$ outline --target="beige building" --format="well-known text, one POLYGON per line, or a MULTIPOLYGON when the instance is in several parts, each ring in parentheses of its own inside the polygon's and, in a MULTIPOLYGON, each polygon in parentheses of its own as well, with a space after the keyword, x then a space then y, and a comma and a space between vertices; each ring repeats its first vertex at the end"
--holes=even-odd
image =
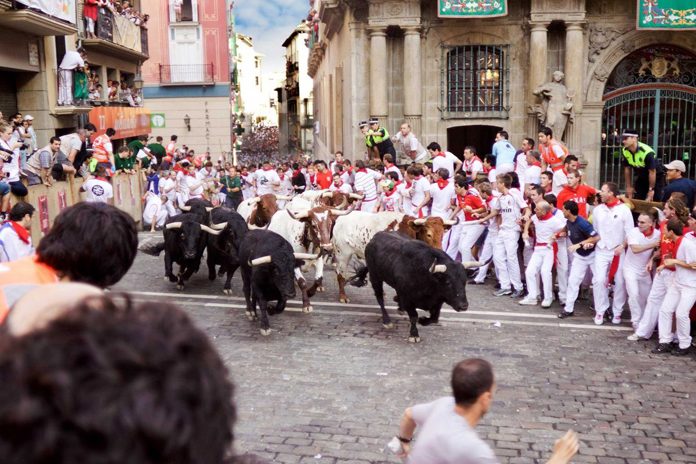
POLYGON ((532 0, 508 1, 508 15, 494 18, 439 18, 437 0, 314 0, 320 23, 309 57, 309 74, 314 78, 315 152, 320 158, 341 149, 351 158, 361 157, 366 150, 356 122, 378 116, 393 135, 403 120, 409 122, 424 145, 435 140, 460 157, 466 144, 476 146, 481 154, 490 153, 496 131, 506 129, 517 147, 523 137, 535 137, 543 119, 563 131, 562 140, 587 164, 588 182, 597 183, 600 178, 620 180, 619 133, 630 127, 640 131, 642 140, 655 147, 664 160, 685 159, 693 177, 696 136, 696 32, 683 30, 636 30, 636 1, 620 0, 532 0), (565 88, 552 85, 540 87, 551 82, 554 71, 563 71, 565 88), (556 99, 542 101, 536 94, 545 90, 556 99))
POLYGON ((286 67, 284 91, 286 100, 285 104, 287 136, 288 143, 287 148, 287 153, 301 153, 311 155, 313 151, 313 82, 308 73, 309 57, 309 36, 310 28, 302 21, 287 38, 282 45, 286 50, 286 67))

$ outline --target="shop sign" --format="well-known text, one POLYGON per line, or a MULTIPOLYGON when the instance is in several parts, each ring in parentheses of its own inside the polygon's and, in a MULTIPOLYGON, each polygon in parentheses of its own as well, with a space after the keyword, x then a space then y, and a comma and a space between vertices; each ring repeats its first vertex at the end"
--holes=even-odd
POLYGON ((89 116, 90 123, 94 124, 97 129, 96 136, 100 135, 105 133, 106 129, 112 128, 116 131, 116 135, 112 139, 122 139, 150 133, 150 112, 146 108, 136 107, 95 107, 90 111, 89 116))
POLYGON ((507 0, 481 0, 477 1, 469 0, 438 0, 438 16, 444 18, 468 18, 493 17, 506 16, 508 13, 507 0))
POLYGON ((33 9, 41 11, 49 15, 72 24, 76 23, 76 4, 75 0, 15 0, 19 3, 33 9))
POLYGON ((693 0, 638 0, 638 7, 637 28, 645 30, 675 29, 678 30, 696 30, 696 2, 693 0))
POLYGON ((152 128, 161 129, 166 127, 166 118, 164 113, 152 113, 150 117, 150 127, 152 128))

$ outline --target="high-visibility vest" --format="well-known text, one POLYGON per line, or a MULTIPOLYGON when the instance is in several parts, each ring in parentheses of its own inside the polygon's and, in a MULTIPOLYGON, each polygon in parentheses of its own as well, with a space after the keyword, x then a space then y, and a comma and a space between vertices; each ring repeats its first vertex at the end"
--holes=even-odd
POLYGON ((93 158, 97 160, 98 163, 110 163, 109 154, 113 149, 110 138, 105 134, 99 136, 94 140, 93 145, 93 158))
POLYGON ((630 166, 636 168, 645 168, 645 161, 646 157, 650 154, 654 155, 654 151, 649 145, 639 142, 638 143, 638 147, 636 153, 632 152, 626 148, 622 148, 622 154, 625 159, 630 166))
POLYGON ((552 141, 550 145, 548 146, 541 145, 540 147, 542 159, 554 172, 563 168, 563 161, 569 153, 568 148, 563 144, 557 141, 552 141), (563 152, 563 157, 559 158, 553 150, 554 145, 560 146, 563 152))

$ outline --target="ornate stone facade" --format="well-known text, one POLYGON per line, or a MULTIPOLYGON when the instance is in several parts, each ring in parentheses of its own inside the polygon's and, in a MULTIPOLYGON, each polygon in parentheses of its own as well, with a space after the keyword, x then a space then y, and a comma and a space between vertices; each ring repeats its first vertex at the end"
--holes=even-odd
MULTIPOLYGON (((460 147, 462 143, 474 143, 481 154, 489 152, 494 139, 488 136, 500 127, 508 130, 515 145, 524 137, 535 137, 540 122, 532 109, 539 101, 533 91, 551 79, 554 71, 563 71, 574 117, 565 130, 564 142, 587 163, 588 181, 598 181, 605 85, 617 64, 629 54, 643 47, 659 44, 676 45, 696 53, 696 32, 676 31, 636 31, 636 3, 622 0, 524 0, 509 3, 509 16, 489 19, 442 19, 437 17, 436 3, 429 0, 315 0, 322 15, 320 34, 321 49, 312 52, 311 65, 314 79, 316 120, 320 123, 314 151, 321 157, 340 149, 350 158, 362 157, 364 147, 356 123, 371 116, 380 117, 388 129, 394 132, 403 120, 410 123, 424 145, 434 140, 444 146, 460 147), (469 69, 476 69, 475 83, 482 86, 494 82, 488 91, 478 91, 477 96, 487 104, 492 101, 499 105, 498 111, 467 111, 467 91, 462 91, 463 111, 451 111, 452 79, 465 76, 469 69), (462 53, 462 69, 453 69, 452 55, 462 53), (501 57, 499 68, 489 64, 492 56, 501 57), (342 113, 335 112, 337 95, 341 95, 342 113), (497 92, 493 99, 485 92, 497 92)), ((657 69, 665 63, 657 62, 652 65, 657 69)))

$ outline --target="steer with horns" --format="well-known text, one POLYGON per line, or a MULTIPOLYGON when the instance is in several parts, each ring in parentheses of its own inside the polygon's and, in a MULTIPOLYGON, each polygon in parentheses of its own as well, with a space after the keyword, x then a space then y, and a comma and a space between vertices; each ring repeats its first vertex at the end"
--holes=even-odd
POLYGON ((223 289, 223 293, 231 296, 231 280, 236 270, 240 264, 238 256, 239 247, 248 230, 247 224, 241 216, 233 210, 223 207, 216 208, 212 211, 210 228, 222 232, 218 235, 209 234, 207 242, 207 264, 209 272, 209 280, 215 280, 216 276, 216 265, 220 266, 219 271, 219 275, 226 274, 226 280, 223 289))

